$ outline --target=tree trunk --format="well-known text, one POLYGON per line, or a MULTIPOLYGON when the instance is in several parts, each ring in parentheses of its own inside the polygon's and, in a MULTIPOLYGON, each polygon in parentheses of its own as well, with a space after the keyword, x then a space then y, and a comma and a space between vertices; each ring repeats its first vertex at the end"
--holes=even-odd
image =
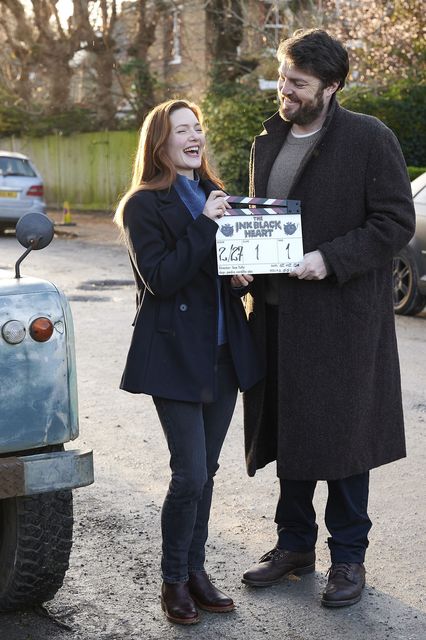
POLYGON ((109 129, 115 127, 116 107, 113 95, 113 79, 115 60, 113 52, 109 49, 105 48, 102 53, 100 51, 96 54, 94 66, 97 78, 96 99, 96 110, 99 123, 101 127, 109 129))
POLYGON ((66 59, 59 59, 53 64, 45 64, 48 81, 49 91, 49 111, 52 113, 60 113, 66 110, 70 107, 70 84, 72 76, 72 71, 66 59))

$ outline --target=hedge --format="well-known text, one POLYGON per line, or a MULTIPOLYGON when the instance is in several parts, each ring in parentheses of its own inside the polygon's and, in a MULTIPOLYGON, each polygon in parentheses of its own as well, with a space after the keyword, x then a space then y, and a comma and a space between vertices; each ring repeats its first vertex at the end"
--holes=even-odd
POLYGON ((426 167, 422 167, 408 166, 408 173, 411 181, 412 181, 419 176, 426 172, 426 167))
POLYGON ((248 195, 248 170, 250 151, 254 136, 259 134, 262 130, 262 122, 275 112, 277 108, 275 92, 262 92, 256 88, 238 86, 228 92, 224 90, 221 94, 212 93, 207 95, 202 105, 207 127, 207 137, 208 147, 211 148, 216 167, 220 176, 223 180, 228 191, 234 195, 248 195))
POLYGON ((342 93, 340 101, 343 106, 351 110, 376 116, 392 129, 398 138, 402 148, 407 164, 411 166, 421 167, 426 165, 426 121, 425 117, 426 91, 426 85, 408 85, 404 83, 396 83, 389 88, 380 90, 375 94, 365 89, 355 88, 342 93))
MULTIPOLYGON (((257 87, 235 84, 209 93, 203 101, 203 111, 205 115, 208 131, 208 144, 212 150, 219 174, 224 181, 228 190, 236 195, 247 195, 248 187, 248 169, 250 150, 253 138, 262 131, 262 122, 278 109, 275 92, 260 91, 257 87)), ((364 88, 345 89, 339 96, 339 102, 348 109, 376 116, 391 128, 398 137, 407 163, 410 167, 410 177, 423 172, 426 164, 426 126, 424 116, 424 105, 426 101, 426 85, 417 85, 409 86, 400 83, 379 91, 375 94, 364 88)))

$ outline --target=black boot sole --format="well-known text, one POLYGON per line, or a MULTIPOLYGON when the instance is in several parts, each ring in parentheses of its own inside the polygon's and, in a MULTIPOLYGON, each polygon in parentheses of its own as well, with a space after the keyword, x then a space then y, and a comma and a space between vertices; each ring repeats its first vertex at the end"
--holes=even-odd
POLYGON ((198 608, 209 612, 216 613, 227 613, 235 610, 235 603, 221 607, 220 606, 208 605, 203 603, 199 600, 191 593, 191 595, 198 608))
POLYGON ((285 581, 288 576, 293 575, 297 576, 306 575, 315 572, 315 564, 313 564, 305 567, 297 568, 289 571, 282 575, 278 578, 274 580, 267 581, 261 581, 251 580, 243 577, 241 580, 245 585, 256 587, 266 587, 275 585, 285 581))
POLYGON ((321 605, 329 608, 338 608, 353 605, 357 603, 361 600, 362 594, 362 593, 357 596, 351 599, 346 600, 334 601, 329 601, 325 599, 321 599, 321 605))

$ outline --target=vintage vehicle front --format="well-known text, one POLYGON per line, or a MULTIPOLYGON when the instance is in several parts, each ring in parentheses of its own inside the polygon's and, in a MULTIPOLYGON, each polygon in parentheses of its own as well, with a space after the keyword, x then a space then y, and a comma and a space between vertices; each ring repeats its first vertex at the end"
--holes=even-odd
POLYGON ((73 523, 72 489, 93 483, 93 456, 90 450, 64 450, 64 443, 74 440, 79 434, 78 419, 76 369, 72 315, 66 297, 53 283, 36 278, 20 276, 20 263, 31 250, 44 248, 53 238, 53 224, 44 214, 34 212, 23 216, 17 224, 16 233, 18 239, 27 249, 16 264, 15 272, 0 271, 0 611, 22 608, 50 600, 61 586, 68 566, 72 543, 73 523))

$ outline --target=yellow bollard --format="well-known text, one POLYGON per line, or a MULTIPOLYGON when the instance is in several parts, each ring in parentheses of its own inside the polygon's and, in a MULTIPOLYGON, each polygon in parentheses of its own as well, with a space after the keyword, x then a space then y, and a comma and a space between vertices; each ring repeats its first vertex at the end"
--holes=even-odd
POLYGON ((64 201, 63 208, 63 219, 62 224, 65 225, 72 225, 71 216, 70 206, 68 201, 64 201))

